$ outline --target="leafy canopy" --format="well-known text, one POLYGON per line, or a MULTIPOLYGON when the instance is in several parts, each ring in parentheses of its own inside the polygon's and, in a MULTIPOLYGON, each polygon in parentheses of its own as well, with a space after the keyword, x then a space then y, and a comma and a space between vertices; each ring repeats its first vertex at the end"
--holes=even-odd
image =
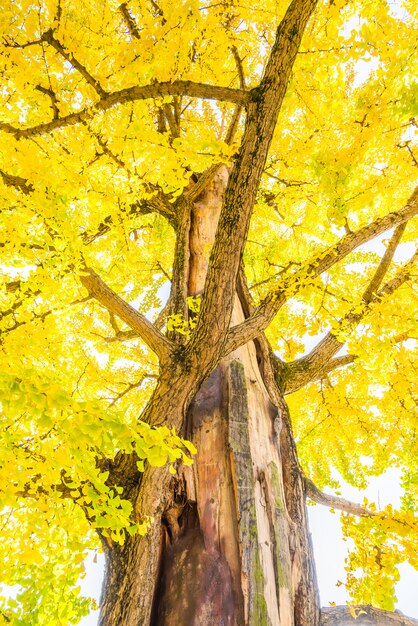
MULTIPOLYGON (((269 0, 259 3, 153 0, 116 1, 4 0, 0 27, 1 115, 0 119, 1 271, 0 335, 3 366, 0 377, 2 426, 0 484, 2 549, 0 583, 20 586, 16 599, 3 599, 0 620, 22 625, 30 613, 33 624, 74 624, 89 611, 89 601, 78 597, 78 581, 87 549, 97 548, 96 527, 121 542, 125 532, 145 532, 150 520, 132 525, 130 503, 119 486, 108 486, 105 467, 96 461, 135 448, 139 458, 156 465, 189 461, 194 449, 166 425, 154 429, 138 420, 158 377, 158 359, 148 346, 130 329, 88 295, 80 279, 91 266, 113 290, 154 321, 166 300, 173 263, 177 202, 204 171, 218 163, 233 164, 242 131, 244 91, 256 87, 287 2, 269 0)), ((417 180, 417 56, 418 14, 415 0, 392 2, 384 0, 321 2, 303 38, 268 158, 245 249, 246 274, 255 306, 283 280, 346 235, 405 205, 417 180)), ((401 511, 385 511, 374 517, 344 520, 345 531, 355 541, 347 584, 354 600, 393 609, 397 563, 407 559, 416 567, 415 513, 418 507, 416 350, 418 297, 414 284, 417 223, 412 218, 399 235, 389 264, 368 301, 363 295, 392 236, 391 230, 292 291, 266 332, 271 344, 291 373, 309 345, 325 335, 345 351, 338 364, 325 368, 288 397, 301 460, 306 472, 320 486, 338 487, 338 476, 359 487, 392 464, 401 470, 404 492, 401 511)), ((193 331, 193 323, 179 315, 158 321, 187 339, 193 331)))

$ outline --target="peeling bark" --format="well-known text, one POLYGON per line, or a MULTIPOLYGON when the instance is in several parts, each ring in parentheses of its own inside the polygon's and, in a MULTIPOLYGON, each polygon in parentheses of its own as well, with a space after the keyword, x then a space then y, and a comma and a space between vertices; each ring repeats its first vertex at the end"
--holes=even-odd
MULTIPOLYGON (((181 350, 171 372, 163 371, 148 410, 151 424, 162 423, 163 413, 169 411, 171 424, 180 429, 184 419, 182 408, 194 394, 185 422, 185 436, 194 442, 198 451, 192 468, 184 468, 175 480, 169 475, 166 468, 147 468, 141 480, 131 486, 130 497, 134 503, 136 520, 145 514, 154 515, 154 523, 146 537, 131 537, 123 546, 105 545, 107 567, 100 626, 174 626, 186 624, 190 626, 319 626, 319 604, 305 507, 302 475, 299 468, 285 405, 271 371, 269 349, 257 349, 254 342, 248 342, 223 359, 196 392, 199 382, 192 365, 186 377, 181 350)), ((228 179, 228 169, 222 165, 193 205, 188 238, 190 253, 178 267, 176 294, 184 291, 184 272, 188 272, 187 282, 189 294, 199 294, 204 287, 209 256, 228 179)), ((241 324, 250 310, 242 292, 241 299, 235 293, 231 324, 241 324)), ((134 471, 119 460, 111 470, 115 480, 125 478, 134 471), (117 473, 118 462, 122 471, 117 473)))

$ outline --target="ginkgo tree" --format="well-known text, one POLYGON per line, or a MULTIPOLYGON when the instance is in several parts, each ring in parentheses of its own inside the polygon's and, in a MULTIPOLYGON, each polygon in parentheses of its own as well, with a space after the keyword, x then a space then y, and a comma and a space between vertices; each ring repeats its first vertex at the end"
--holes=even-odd
POLYGON ((322 626, 352 622, 412 625, 418 621, 393 612, 399 563, 417 564, 418 454, 417 313, 418 92, 417 73, 418 7, 415 0, 266 0, 256 3, 227 0, 99 0, 3 0, 0 24, 1 71, 0 160, 1 228, 0 381, 1 421, 0 491, 1 509, 0 624, 74 625, 95 606, 78 588, 88 550, 103 549, 107 565, 98 621, 103 626, 257 626, 322 626), (320 608, 305 500, 342 510, 342 530, 351 541, 345 583, 351 598, 349 606, 320 608), (400 510, 350 502, 338 495, 341 479, 359 488, 389 467, 398 467, 404 492, 400 510))

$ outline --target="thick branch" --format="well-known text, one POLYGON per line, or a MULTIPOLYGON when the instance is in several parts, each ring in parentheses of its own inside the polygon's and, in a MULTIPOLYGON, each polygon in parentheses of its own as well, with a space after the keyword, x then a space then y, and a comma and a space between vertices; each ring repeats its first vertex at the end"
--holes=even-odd
POLYGON ((0 129, 12 134, 17 138, 26 138, 49 133, 55 130, 78 124, 91 118, 97 113, 106 111, 118 105, 138 100, 151 99, 167 95, 178 96, 185 95, 198 98, 229 102, 245 106, 250 98, 250 93, 239 89, 186 81, 173 81, 175 82, 154 83, 150 85, 135 86, 102 96, 97 102, 79 111, 49 122, 26 128, 17 128, 7 123, 0 123, 0 129))
POLYGON ((248 106, 246 124, 237 160, 230 176, 209 263, 201 311, 197 325, 189 346, 190 352, 194 352, 200 363, 218 358, 222 351, 225 336, 228 331, 235 294, 236 279, 257 192, 266 162, 268 152, 298 49, 307 23, 315 8, 317 0, 293 0, 277 30, 275 43, 273 47, 260 86, 251 91, 251 101, 248 106))
MULTIPOLYGON (((345 343, 338 338, 335 328, 333 332, 329 332, 309 354, 302 358, 285 365, 286 393, 290 393, 325 375, 328 363, 345 343)), ((357 306, 355 311, 351 310, 338 322, 338 328, 357 326, 370 309, 371 305, 379 301, 385 292, 376 293, 389 267, 406 226, 406 222, 397 227, 378 266, 362 296, 363 307, 359 311, 357 306)), ((389 282, 383 289, 393 291, 409 277, 409 264, 398 273, 396 278, 389 282)))
POLYGON ((130 33, 133 38, 140 39, 140 34, 137 26, 135 21, 131 15, 128 8, 126 1, 118 7, 125 21, 127 26, 130 33))
POLYGON ((222 164, 216 163, 218 164, 213 164, 206 170, 202 173, 198 179, 184 194, 187 199, 192 202, 195 202, 205 189, 213 180, 222 164))
MULTIPOLYGON (((333 357, 345 343, 336 336, 335 332, 329 332, 308 355, 285 366, 285 393, 291 393, 301 388, 307 384, 324 376, 327 372, 332 371, 327 367, 333 357)), ((406 265, 376 293, 368 294, 368 301, 366 305, 363 298, 364 305, 360 310, 350 311, 338 323, 339 328, 345 330, 356 327, 361 321, 382 298, 392 295, 397 289, 411 278, 411 273, 418 259, 418 250, 406 265)), ((351 363, 355 357, 347 355, 340 359, 351 357, 351 363)), ((335 363, 331 369, 335 369, 335 363)), ((380 271, 378 267, 376 274, 380 271)))
POLYGON ((351 607, 346 606, 324 607, 321 610, 321 626, 346 626, 346 624, 360 624, 360 626, 418 626, 418 619, 416 619, 405 616, 399 611, 392 612, 376 608, 369 605, 363 605, 359 606, 351 607))
POLYGON ((173 348, 171 342, 141 314, 119 296, 109 287, 104 282, 92 269, 86 267, 86 273, 80 276, 81 283, 95 299, 112 313, 116 315, 126 323, 136 332, 155 353, 161 361, 167 360, 173 348))
MULTIPOLYGON (((189 240, 191 224, 191 212, 192 204, 186 197, 181 196, 176 204, 178 216, 172 275, 170 295, 167 305, 166 315, 181 314, 184 320, 188 320, 188 308, 187 304, 188 286, 189 264, 189 240)), ((176 342, 180 340, 180 337, 176 336, 176 342)))
POLYGON ((237 69, 241 89, 245 89, 246 88, 246 84, 244 72, 241 58, 240 57, 237 49, 235 45, 231 46, 231 50, 233 54, 237 69))
POLYGON ((350 252, 388 230, 409 220, 418 213, 418 186, 412 194, 407 203, 400 211, 390 213, 363 227, 357 231, 349 233, 336 244, 314 258, 309 264, 290 275, 284 277, 274 291, 267 295, 251 317, 244 322, 230 329, 224 351, 224 356, 255 337, 269 325, 281 307, 289 298, 294 296, 314 278, 324 272, 347 256, 350 252))
POLYGON ((331 508, 337 509, 353 515, 362 516, 370 516, 374 514, 360 505, 347 500, 341 497, 326 494, 317 488, 315 484, 308 478, 304 477, 305 489, 306 496, 313 501, 331 508))
POLYGON ((407 222, 404 222, 397 227, 378 266, 378 267, 362 297, 363 301, 367 304, 370 302, 374 294, 380 286, 392 260, 398 245, 406 227, 407 222))
POLYGON ((63 45, 55 38, 52 29, 50 29, 42 35, 42 40, 50 45, 69 63, 81 74, 88 84, 90 84, 99 96, 105 96, 106 92, 101 86, 98 80, 95 79, 88 71, 85 66, 78 61, 71 52, 67 51, 63 45))

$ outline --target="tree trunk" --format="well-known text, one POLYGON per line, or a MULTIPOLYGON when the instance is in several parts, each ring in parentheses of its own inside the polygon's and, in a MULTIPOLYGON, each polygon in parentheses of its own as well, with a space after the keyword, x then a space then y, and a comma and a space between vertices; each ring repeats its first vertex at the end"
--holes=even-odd
MULTIPOLYGON (((141 503, 141 510, 154 515, 154 524, 146 537, 133 536, 123 546, 105 545, 107 564, 100 626, 265 626, 317 626, 319 622, 319 605, 303 489, 286 407, 277 387, 268 373, 271 369, 268 352, 261 350, 256 342, 250 342, 222 360, 202 385, 188 408, 184 435, 196 445, 198 452, 192 467, 183 467, 178 477, 170 478, 166 469, 151 468, 143 475, 136 499, 148 494, 141 503)), ((203 292, 208 253, 214 237, 228 171, 223 166, 205 193, 194 203, 189 241, 190 248, 187 282, 189 295, 203 292)), ((231 325, 239 324, 244 318, 242 303, 237 294, 231 325)))

